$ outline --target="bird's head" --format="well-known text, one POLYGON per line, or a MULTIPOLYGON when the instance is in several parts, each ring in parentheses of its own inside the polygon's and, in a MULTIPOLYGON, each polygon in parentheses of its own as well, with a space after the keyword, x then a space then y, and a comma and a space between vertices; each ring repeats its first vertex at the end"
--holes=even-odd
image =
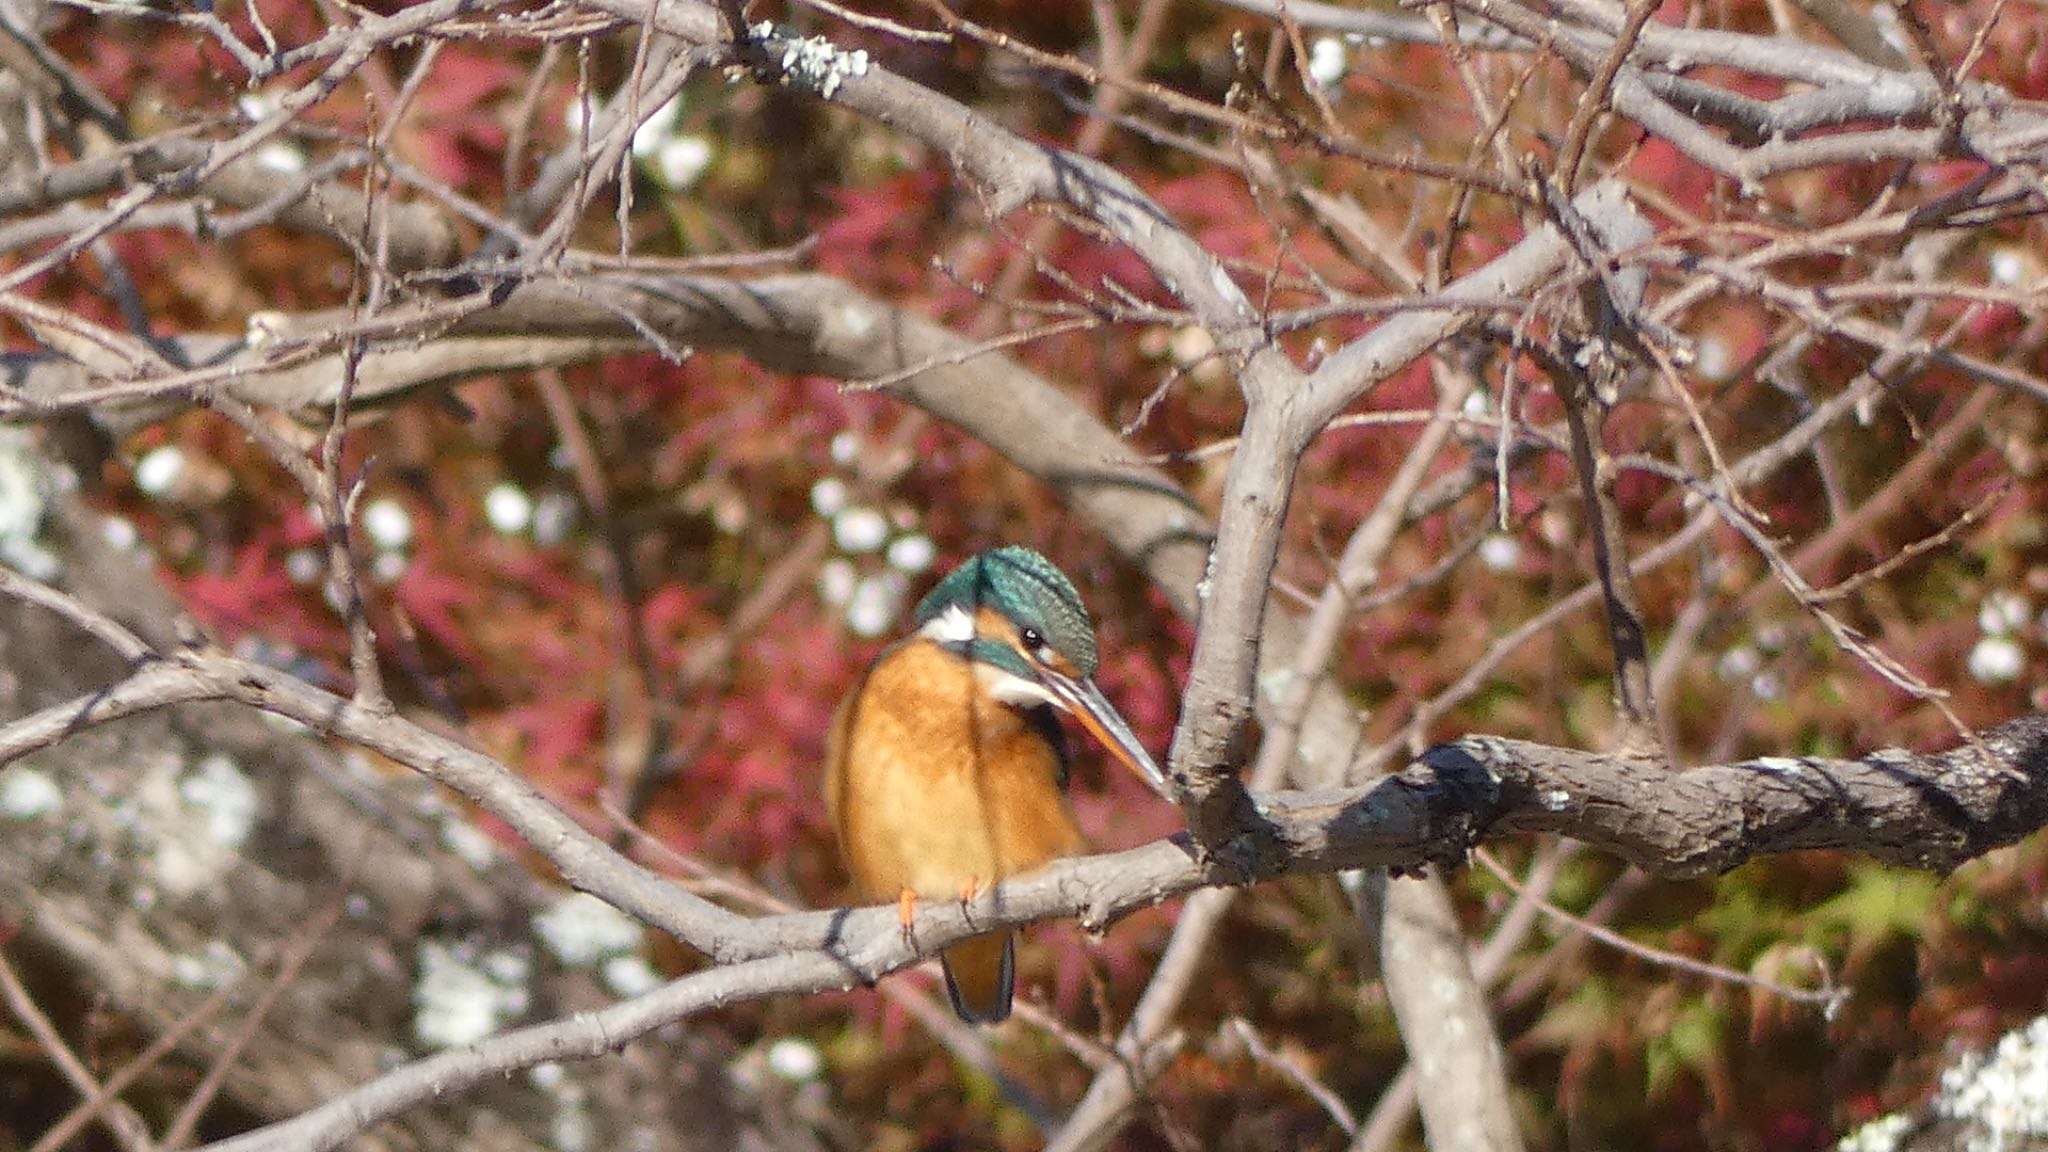
POLYGON ((1163 796, 1172 796, 1164 773, 1092 680, 1099 660, 1093 624, 1072 583, 1056 566, 1035 551, 1014 545, 977 554, 947 575, 918 605, 914 616, 921 636, 977 664, 992 696, 1013 707, 1048 704, 1074 715, 1095 739, 1163 796))

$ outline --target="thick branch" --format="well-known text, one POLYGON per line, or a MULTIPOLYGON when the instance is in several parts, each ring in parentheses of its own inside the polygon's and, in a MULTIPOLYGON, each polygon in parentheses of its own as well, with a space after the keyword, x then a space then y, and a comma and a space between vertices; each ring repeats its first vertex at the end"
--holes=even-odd
POLYGON ((1457 780, 1476 770, 1498 778, 1501 790, 1490 831, 1553 831, 1614 853, 1660 876, 1687 877, 1725 871, 1758 856, 1808 849, 1848 849, 1894 864, 1944 871, 2031 834, 2048 822, 2048 715, 2033 714, 1980 733, 1976 740, 1936 755, 1884 749, 1855 760, 1776 756, 1702 767, 1667 776, 1644 772, 1639 762, 1622 756, 1595 756, 1514 740, 1469 736, 1425 752, 1421 762, 1457 780))
MULTIPOLYGON (((352 409, 396 403, 422 388, 452 384, 483 375, 580 363, 641 347, 625 338, 548 337, 508 335, 488 338, 416 340, 375 347, 356 363, 352 409)), ((194 336, 175 343, 188 362, 218 368, 218 392, 256 407, 295 411, 331 406, 343 386, 345 357, 338 353, 278 366, 266 350, 220 337, 194 336)), ((0 378, 12 394, 0 400, 0 415, 36 415, 72 409, 80 395, 107 378, 122 379, 131 366, 108 362, 83 341, 66 342, 59 333, 45 331, 45 339, 61 353, 0 353, 0 378)), ((123 436, 164 420, 190 407, 181 397, 144 397, 126 401, 96 400, 86 405, 99 425, 112 435, 123 436)))
MULTIPOLYGON (((1766 758, 1666 775, 1641 773, 1630 761, 1508 740, 1470 738, 1433 748, 1410 770, 1362 790, 1266 794, 1259 806, 1289 851, 1259 860, 1259 877, 1343 869, 1456 863, 1475 839, 1528 830, 1559 832, 1607 848, 1663 875, 1691 876, 1731 867, 1757 855, 1810 848, 1854 849, 1890 862, 1942 870, 2025 836, 2048 821, 2048 715, 2034 714, 1981 734, 1978 742, 1930 756, 1889 749, 1855 760, 1766 758)), ((1129 912, 1202 885, 1232 880, 1196 858, 1185 838, 1173 838, 1121 853, 1066 861, 965 902, 924 902, 908 934, 893 907, 797 914, 753 920, 750 932, 784 941, 780 954, 704 971, 603 1011, 516 1031, 400 1069, 294 1120, 214 1147, 239 1151, 332 1148, 372 1119, 390 1116, 427 1097, 543 1060, 600 1053, 683 1016, 740 1001, 844 987, 873 979, 995 924, 1071 915, 1092 931, 1129 912)))
MULTIPOLYGON (((2048 825, 2048 713, 2034 713, 1988 730, 1954 749, 1932 755, 1885 749, 1855 760, 1767 757, 1667 774, 1647 774, 1631 759, 1492 737, 1467 737, 1431 748, 1405 771, 1363 788, 1262 794, 1254 800, 1280 851, 1226 865, 1198 858, 1184 836, 1129 851, 1066 861, 967 902, 921 904, 910 948, 892 907, 750 919, 710 908, 627 865, 575 868, 580 884, 730 961, 816 948, 838 957, 848 979, 871 979, 990 925, 1072 915, 1095 931, 1133 910, 1202 886, 1362 867, 1406 872, 1461 863, 1469 845, 1523 831, 1556 833, 1614 853, 1656 874, 1687 878, 1729 869, 1754 857, 1808 849, 1844 849, 1912 867, 1946 870, 2048 825)), ((470 793, 567 868, 582 862, 564 843, 580 837, 573 823, 544 819, 554 808, 484 756, 442 743, 395 717, 371 715, 344 699, 225 655, 195 654, 176 660, 216 698, 242 702, 429 766, 428 775, 470 793)), ((167 694, 164 705, 202 694, 167 694)))

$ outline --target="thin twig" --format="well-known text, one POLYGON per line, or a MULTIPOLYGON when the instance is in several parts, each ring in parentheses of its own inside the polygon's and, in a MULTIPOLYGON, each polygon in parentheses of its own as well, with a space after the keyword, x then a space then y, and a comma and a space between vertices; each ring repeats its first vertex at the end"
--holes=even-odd
MULTIPOLYGON (((1539 897, 1535 902, 1545 915, 1613 948, 1651 963, 1715 981, 1740 985, 1798 1003, 1817 1005, 1830 1017, 1849 998, 1851 990, 1833 985, 1832 973, 1822 964, 1818 972, 1822 985, 1819 989, 1798 988, 1636 942, 1604 926, 1574 915, 1539 897)), ((1474 851, 1474 858, 1503 884, 1519 896, 1524 886, 1484 848, 1474 851)))
POLYGON ((70 1048, 34 999, 4 955, 0 955, 0 997, 21 1022, 61 1075, 88 1100, 103 1105, 96 1117, 120 1145, 129 1152, 153 1152, 154 1146, 144 1121, 126 1104, 109 1097, 106 1089, 70 1048))

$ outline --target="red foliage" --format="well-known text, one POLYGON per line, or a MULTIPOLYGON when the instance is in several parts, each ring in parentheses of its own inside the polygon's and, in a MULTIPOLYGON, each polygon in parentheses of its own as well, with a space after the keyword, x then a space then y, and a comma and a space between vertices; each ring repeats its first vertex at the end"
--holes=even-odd
POLYGON ((915 261, 882 260, 884 254, 915 252, 933 223, 933 209, 954 193, 947 174, 934 166, 900 173, 865 188, 835 188, 829 193, 838 213, 818 227, 820 269, 853 278, 878 290, 921 290, 929 273, 915 261))
POLYGON ((1658 189, 1659 193, 1690 213, 1704 216, 1710 212, 1712 199, 1719 189, 1719 180, 1706 170, 1692 163, 1670 142, 1661 138, 1654 138, 1640 142, 1626 166, 1626 175, 1658 189))
POLYGON ((194 572, 181 578, 181 590, 197 614, 230 639, 253 632, 298 648, 327 649, 334 638, 330 622, 314 619, 304 606, 305 590, 291 583, 283 571, 281 540, 267 543, 257 541, 228 558, 226 569, 194 572))
POLYGON ((411 120, 416 130, 407 134, 407 145, 418 163, 436 177, 458 187, 473 185, 480 177, 495 185, 507 133, 500 117, 478 114, 516 101, 528 75, 521 62, 501 54, 456 49, 444 52, 437 62, 437 83, 424 89, 411 120))
MULTIPOLYGON (((1102 685, 1155 751, 1170 740, 1192 631, 1040 486, 951 428, 913 426, 912 468, 880 486, 833 455, 842 434, 874 466, 909 415, 900 401, 709 354, 678 364, 643 353, 564 373, 594 459, 556 458, 564 438, 523 380, 466 385, 469 421, 406 415, 351 431, 351 468, 369 456, 372 492, 398 488, 419 529, 397 580, 368 586, 394 693, 406 707, 440 706, 439 682, 493 747, 565 805, 588 805, 640 719, 673 741, 650 756, 676 772, 642 819, 656 837, 703 862, 824 903, 845 895, 817 792, 825 728, 880 638, 852 636, 812 570, 701 680, 676 685, 813 526, 812 487, 826 478, 954 559, 999 540, 1038 544, 1076 576, 1102 627, 1102 685), (570 509, 554 533, 494 529, 479 504, 500 483, 570 509), (643 636, 652 668, 639 668, 621 629, 643 636), (591 508, 578 462, 597 478, 604 506, 591 508)), ((2038 1003, 2045 863, 2036 850, 2004 863, 2002 918, 1937 908, 1914 941, 1876 933, 1841 949, 1860 994, 1832 1030, 1799 1016, 1728 1007, 1729 993, 1602 949, 1516 957, 1508 980, 1553 963, 1553 975, 1506 1012, 1517 1072, 1554 1140, 1622 1147, 1815 1146, 1838 1120, 1786 1095, 1825 1086, 1858 1118, 1920 1086, 1932 1068, 1891 1071, 1898 1051, 1933 1035, 1988 1040, 2038 1003), (1697 1045, 1650 1089, 1647 1051, 1679 1017, 1697 1026, 1697 1045)), ((916 312, 988 333, 1047 300, 1116 312, 1116 288, 1161 308, 1174 301, 1132 252, 1070 228, 1022 252, 1042 218, 1023 211, 993 225, 941 156, 885 150, 834 111, 809 119, 718 78, 690 106, 724 165, 686 194, 636 196, 629 222, 637 249, 688 254, 815 237, 804 264, 916 312), (1029 265, 1021 302, 987 298, 1011 260, 1043 260, 1090 300, 1029 265)), ((1486 687, 1428 725, 1593 745, 1611 720, 1607 643, 1597 607, 1568 615, 1533 645, 1497 652, 1500 639, 1592 580, 1576 471, 1546 444, 1494 489, 1490 433, 1462 428, 1431 481, 1477 475, 1467 493, 1401 533, 1340 645, 1339 678, 1377 741, 1411 720, 1416 704, 1489 659, 1486 687), (1517 546, 1505 563, 1456 551, 1497 534, 1517 546)), ((1182 1022, 1191 1042, 1154 1092, 1160 1113, 1259 1148, 1336 1141, 1314 1105, 1217 1039, 1235 1015, 1283 1037, 1355 1108, 1374 1100, 1402 1059, 1367 975, 1373 963, 1347 903, 1318 881, 1240 900, 1182 1022)), ((1640 587, 1659 638, 1696 594, 1708 611, 1666 701, 1684 751, 1791 751, 1947 739, 1947 725, 1825 643, 1809 613, 1766 591, 1753 544, 1726 528, 1640 587)), ((1849 623, 1957 694, 1965 715, 2017 708, 2026 686, 1961 683, 1988 593, 2048 591, 2039 551, 2039 417, 2010 406, 1802 573, 1821 583, 1895 556, 2001 485, 2013 489, 1981 526, 1839 608, 1849 623)), ((122 494, 198 617, 223 634, 289 644, 345 680, 347 635, 319 589, 285 577, 286 557, 325 543, 295 484, 218 422, 156 435, 204 447, 232 479, 230 495, 174 509, 122 494)), ((1334 240, 1327 222, 1224 165, 1127 133, 1101 149, 1216 255, 1255 302, 1282 310, 1356 292, 1359 313, 1286 337, 1298 358, 1376 325, 1388 278, 1334 240)), ((1210 511, 1226 467, 1242 407, 1226 364, 1180 364, 1159 340, 1179 321, 1145 317, 1008 350, 1115 424, 1171 379, 1132 451, 1190 451, 1165 467, 1210 511)), ((1865 211, 1898 173, 1843 164, 1736 189, 1663 140, 1612 129, 1594 140, 1671 233, 1714 233, 1710 249, 1731 261, 1865 211)), ((1685 375, 1715 444, 1730 460, 1757 449, 1872 365, 1866 345, 1828 333, 1768 380, 1757 363, 1784 338, 1785 310, 1731 291, 1694 302, 1681 324, 1722 362, 1685 375)), ((275 230, 216 246, 160 231, 112 237, 152 309, 197 329, 235 330, 254 308, 346 305, 360 289, 334 246, 275 230)), ((778 1024, 833 1037, 853 1013, 882 1040, 836 1055, 834 1092, 876 1117, 920 1117, 878 1145, 965 1132, 1012 1144, 995 1105, 969 1099, 923 1029, 862 993, 719 1015, 739 1047, 778 1024)), ((1853 435, 1830 436, 1745 496, 1790 551, 1841 526, 1944 426, 1970 388, 1940 365, 1895 379, 1853 435)), ((1270 138, 1244 140, 1370 216, 1404 259, 1445 259, 1453 275, 1515 243, 1542 213, 1488 194, 1454 205, 1451 188, 1270 138)), ((1741 967, 1806 930, 1795 913, 1852 889, 1847 869, 1780 860, 1732 878, 1716 893, 1664 884, 1613 912, 1628 935, 1741 967), (1712 898, 1749 912, 1706 927, 1712 898)), ((508 118, 540 50, 446 41, 397 138, 400 156, 469 195, 500 196, 508 118)), ((1376 50, 1340 91, 1347 136, 1445 163, 1489 163, 1463 82, 1434 44, 1376 50)), ((1314 446, 1287 526, 1279 600, 1312 595, 1413 444, 1412 425, 1333 430, 1314 446)), ((1167 931, 1171 909, 1137 915, 1097 942, 1056 926, 1030 932, 1020 982, 1082 1030, 1120 1023, 1167 931), (1118 1019, 1094 1021, 1098 984, 1118 1019)), ((124 108, 169 90, 237 96, 230 59, 196 35, 148 35, 59 6, 52 41, 124 108)), ((1374 413, 1432 407, 1442 369, 1513 382, 1514 415, 1552 436, 1565 411, 1534 362, 1499 341, 1401 367, 1358 407, 1374 413)), ((1124 848, 1173 831, 1179 818, 1075 734, 1078 819, 1099 848, 1124 848)), ((980 49, 920 50, 875 38, 985 113, 1070 145, 1082 115, 1033 90, 983 82, 980 49)), ((1697 463, 1697 434, 1662 379, 1648 375, 1606 425, 1610 449, 1697 463)), ((1179 10, 1157 65, 1181 91, 1220 94, 1241 15, 1179 10)), ((1540 67, 1516 83, 1504 130, 1512 153, 1547 154, 1576 111, 1576 88, 1540 67)), ((2031 314, 2009 304, 1944 301, 1926 331, 1969 354, 2000 358, 2028 336, 2031 314)), ((308 123, 349 128, 383 116, 419 49, 408 45, 344 82, 308 123)), ((1633 543, 1653 547, 1697 513, 1667 478, 1624 469, 1615 486, 1633 543)), ((2026 96, 2048 92, 2048 51, 2036 26, 2007 18, 1991 35, 1978 70, 2026 96)), ((1087 4, 982 0, 963 11, 1053 47, 1091 38, 1087 4)), ((1898 254, 1847 243, 1768 265, 1787 284, 1824 293, 1898 254)), ((1980 160, 1918 166, 1885 195, 1903 209, 1984 176, 1980 160)), ((1765 30, 1772 13, 1751 0, 1705 8, 1670 1, 1658 19, 1765 30)), ((1061 1101, 1086 1083, 1079 1064, 1049 1055, 1012 1070, 1061 1101)), ((1557 899, 1581 911, 1616 883, 1617 865, 1581 859, 1557 899)), ((118 327, 119 312, 74 268, 50 291, 83 316, 118 327)), ((321 6, 261 0, 269 27, 295 43, 321 30, 321 6)), ((1464 913, 1490 925, 1499 907, 1483 881, 1458 881, 1464 913)), ((1960 49, 1989 0, 1933 13, 1960 49)), ((1779 81, 1700 72, 1759 99, 1782 95, 1779 81)), ((2014 221, 1986 241, 2033 253, 2038 233, 2014 221)), ((1546 333, 1549 302, 1494 319, 1546 333)), ((613 204, 597 205, 590 224, 615 246, 613 204)), ((566 70, 540 103, 570 99, 566 70)), ((937 574, 910 578, 906 606, 937 574)), ((2038 664, 2038 627, 2019 633, 2038 664)))

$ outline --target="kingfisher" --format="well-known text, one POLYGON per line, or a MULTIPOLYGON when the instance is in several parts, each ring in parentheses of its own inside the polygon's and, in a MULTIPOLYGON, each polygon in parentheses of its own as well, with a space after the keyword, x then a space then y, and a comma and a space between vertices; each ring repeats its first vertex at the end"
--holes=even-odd
MULTIPOLYGON (((917 899, 960 899, 1085 848, 1065 792, 1070 761, 1058 713, 1070 714, 1104 747, 1163 796, 1172 797, 1165 774, 1091 679, 1099 663, 1093 624, 1072 583, 1053 563, 1031 549, 1013 546, 979 553, 948 574, 916 605, 913 633, 881 653, 840 707, 828 736, 825 799, 848 870, 865 899, 896 900, 907 932, 917 899)), ((1007 928, 957 942, 940 955, 949 998, 956 1014, 970 1023, 998 1023, 1010 1015, 1014 976, 1014 933, 1007 928)))

